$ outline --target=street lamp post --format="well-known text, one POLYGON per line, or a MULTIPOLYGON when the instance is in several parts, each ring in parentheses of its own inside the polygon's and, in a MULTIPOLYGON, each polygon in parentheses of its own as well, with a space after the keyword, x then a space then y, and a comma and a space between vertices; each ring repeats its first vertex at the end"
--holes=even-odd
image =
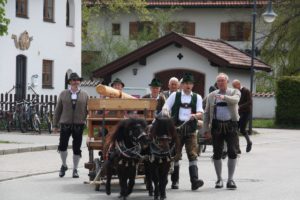
MULTIPOLYGON (((252 23, 252 39, 251 58, 251 65, 250 84, 250 91, 252 96, 253 91, 253 87, 254 71, 254 59, 256 55, 255 54, 255 28, 257 12, 257 7, 256 0, 254 0, 253 3, 252 23)), ((277 15, 273 10, 272 7, 272 0, 269 0, 268 3, 267 10, 266 12, 262 14, 264 21, 268 23, 272 23, 275 19, 277 15)), ((253 113, 253 105, 250 113, 249 128, 249 132, 252 133, 252 129, 253 113)))

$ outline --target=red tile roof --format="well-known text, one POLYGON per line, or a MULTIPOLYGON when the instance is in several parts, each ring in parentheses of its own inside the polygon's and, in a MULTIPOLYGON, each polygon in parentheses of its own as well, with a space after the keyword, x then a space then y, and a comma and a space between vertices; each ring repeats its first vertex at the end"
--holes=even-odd
MULTIPOLYGON (((172 6, 193 7, 251 7, 253 4, 253 0, 205 0, 147 0, 147 5, 150 6, 167 6, 165 7, 172 6)), ((268 0, 257 0, 257 5, 259 6, 268 4, 268 0)))
MULTIPOLYGON (((202 39, 197 37, 186 35, 181 34, 183 37, 194 43, 200 47, 201 47, 221 58, 227 61, 228 61, 229 65, 236 66, 243 66, 247 67, 251 66, 251 57, 245 53, 233 46, 221 40, 214 40, 202 39)), ((258 68, 269 68, 269 66, 261 61, 257 59, 254 60, 254 65, 258 68)))
MULTIPOLYGON (((93 71, 93 76, 102 78, 109 75, 121 70, 134 63, 171 45, 174 44, 188 48, 201 55, 205 57, 216 66, 233 68, 242 69, 250 69, 251 65, 251 57, 247 54, 231 45, 225 42, 220 40, 215 40, 203 39, 196 37, 172 32, 164 36, 153 41, 110 63, 93 71)), ((258 59, 255 59, 254 64, 255 69, 260 70, 271 71, 271 67, 267 64, 258 59)))

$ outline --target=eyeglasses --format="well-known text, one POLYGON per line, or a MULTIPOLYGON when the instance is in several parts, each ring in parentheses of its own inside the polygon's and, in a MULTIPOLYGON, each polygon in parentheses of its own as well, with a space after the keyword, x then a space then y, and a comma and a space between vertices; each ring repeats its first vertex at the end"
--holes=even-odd
POLYGON ((80 79, 70 79, 73 81, 80 81, 80 79))

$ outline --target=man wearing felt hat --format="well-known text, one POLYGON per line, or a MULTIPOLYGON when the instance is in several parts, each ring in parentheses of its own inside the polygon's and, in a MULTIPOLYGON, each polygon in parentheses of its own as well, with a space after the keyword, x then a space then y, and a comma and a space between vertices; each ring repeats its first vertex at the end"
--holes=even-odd
POLYGON ((71 135, 73 139, 73 143, 72 147, 73 151, 73 178, 78 178, 79 176, 77 170, 80 158, 81 158, 81 150, 82 136, 87 114, 87 110, 88 94, 80 89, 79 85, 83 79, 79 77, 77 73, 71 73, 68 80, 69 84, 69 88, 61 92, 58 99, 54 114, 53 122, 54 132, 58 132, 58 127, 60 124, 60 135, 58 149, 62 161, 62 165, 59 174, 60 177, 64 177, 65 173, 68 168, 66 162, 67 158, 67 154, 68 142, 71 135))
POLYGON ((122 79, 117 78, 111 83, 111 87, 112 87, 118 90, 122 91, 125 86, 125 84, 120 80, 122 79))
MULTIPOLYGON (((193 74, 185 73, 182 79, 182 90, 177 92, 173 92, 166 101, 165 105, 163 107, 163 114, 171 113, 171 115, 175 122, 175 124, 178 128, 176 133, 180 135, 179 136, 181 143, 181 152, 184 144, 186 149, 186 150, 189 161, 189 170, 191 185, 191 189, 195 190, 202 186, 205 183, 200 179, 198 179, 198 175, 197 158, 198 154, 197 133, 196 134, 197 126, 197 120, 201 118, 203 112, 202 103, 202 98, 200 95, 193 92, 192 91, 194 84, 194 79, 193 74)), ((175 160, 174 171, 171 176, 172 185, 171 186, 172 189, 179 189, 178 181, 179 183, 179 160, 175 160)))
POLYGON ((156 114, 158 114, 160 113, 165 102, 165 97, 161 92, 160 94, 161 86, 162 86, 161 81, 157 78, 153 78, 150 84, 149 83, 151 93, 144 96, 141 98, 152 98, 157 99, 158 104, 157 102, 156 114))

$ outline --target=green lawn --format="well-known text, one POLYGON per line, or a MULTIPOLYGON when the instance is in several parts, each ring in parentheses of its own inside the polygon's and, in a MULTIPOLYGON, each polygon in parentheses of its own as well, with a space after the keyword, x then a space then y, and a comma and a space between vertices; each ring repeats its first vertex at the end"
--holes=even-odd
POLYGON ((0 143, 3 143, 1 144, 5 143, 9 143, 11 142, 7 141, 0 140, 0 143))
POLYGON ((253 128, 276 128, 275 121, 274 119, 254 119, 253 122, 253 128))
POLYGON ((284 124, 286 125, 279 125, 275 124, 275 120, 273 119, 254 119, 253 122, 253 128, 277 128, 281 129, 279 128, 286 129, 300 129, 300 124, 294 125, 284 124))

